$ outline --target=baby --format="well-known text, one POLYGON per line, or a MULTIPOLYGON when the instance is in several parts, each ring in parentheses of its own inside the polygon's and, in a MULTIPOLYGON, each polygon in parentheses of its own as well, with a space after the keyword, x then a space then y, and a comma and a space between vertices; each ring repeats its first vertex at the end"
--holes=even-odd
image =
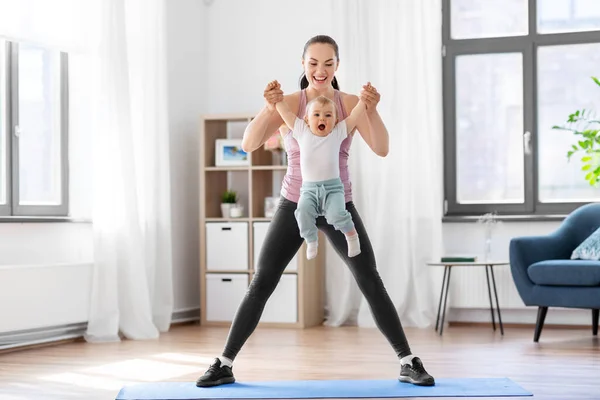
POLYGON ((359 238, 350 213, 345 208, 344 186, 340 178, 339 161, 340 145, 355 128, 358 118, 365 111, 365 104, 360 100, 346 119, 339 122, 334 102, 327 97, 319 96, 307 104, 304 119, 298 118, 283 101, 277 103, 276 108, 286 125, 291 129, 300 149, 300 167, 302 174, 302 185, 295 215, 301 236, 307 243, 307 260, 316 257, 318 248, 318 230, 316 224, 317 217, 323 215, 330 224, 345 235, 348 247, 348 257, 354 257, 361 253, 359 238))

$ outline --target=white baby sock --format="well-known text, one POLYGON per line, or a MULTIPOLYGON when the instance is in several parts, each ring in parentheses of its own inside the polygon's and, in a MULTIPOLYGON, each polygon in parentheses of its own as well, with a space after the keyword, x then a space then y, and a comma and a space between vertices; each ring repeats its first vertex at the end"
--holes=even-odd
POLYGON ((348 257, 354 257, 361 253, 359 237, 357 233, 353 235, 346 235, 346 237, 348 248, 348 257))
POLYGON ((318 242, 316 241, 312 241, 314 242, 307 242, 307 246, 306 255, 307 259, 312 259, 316 257, 318 249, 318 242))

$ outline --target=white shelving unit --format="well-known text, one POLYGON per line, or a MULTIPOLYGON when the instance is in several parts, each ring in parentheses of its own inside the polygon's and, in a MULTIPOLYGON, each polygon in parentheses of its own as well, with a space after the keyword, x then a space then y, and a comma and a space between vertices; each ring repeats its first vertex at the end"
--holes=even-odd
MULTIPOLYGON (((229 325, 254 275, 259 251, 271 219, 266 217, 264 211, 264 198, 279 194, 273 192, 274 175, 281 175, 288 167, 274 164, 272 153, 262 148, 249 154, 248 166, 216 167, 215 146, 217 139, 232 139, 233 126, 244 127, 252 120, 253 115, 244 114, 204 115, 200 122, 200 247, 200 283, 201 325, 224 326, 229 325), (221 214, 220 201, 222 193, 229 189, 237 191, 240 195, 245 214, 239 218, 223 218, 221 214)), ((321 324, 323 320, 324 298, 324 251, 320 251, 318 257, 310 261, 305 258, 305 244, 286 268, 277 288, 267 303, 260 321, 259 326, 304 328, 321 324)))

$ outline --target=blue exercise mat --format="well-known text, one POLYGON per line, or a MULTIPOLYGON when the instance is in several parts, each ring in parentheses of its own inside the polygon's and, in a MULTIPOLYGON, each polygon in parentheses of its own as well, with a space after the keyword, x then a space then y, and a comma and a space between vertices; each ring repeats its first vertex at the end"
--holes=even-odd
POLYGON ((119 393, 115 400, 190 400, 213 399, 303 399, 326 398, 388 398, 419 397, 491 397, 532 396, 532 394, 507 378, 467 378, 463 379, 437 379, 434 387, 422 387, 393 380, 328 380, 282 381, 236 383, 207 388, 197 388, 193 382, 162 382, 137 384, 124 387, 119 393))

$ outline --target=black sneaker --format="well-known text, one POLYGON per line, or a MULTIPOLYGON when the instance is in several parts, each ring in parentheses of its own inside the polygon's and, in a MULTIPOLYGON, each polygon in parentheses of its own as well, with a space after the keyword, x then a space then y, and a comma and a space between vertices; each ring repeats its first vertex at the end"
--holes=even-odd
POLYGON ((216 358, 204 374, 204 375, 197 379, 196 386, 200 387, 204 387, 215 386, 223 384, 231 383, 236 382, 232 372, 232 368, 228 366, 222 366, 219 358, 216 358))
POLYGON ((427 372, 424 368, 422 361, 417 357, 412 358, 412 364, 406 364, 401 367, 400 375, 398 379, 402 382, 406 382, 421 386, 434 386, 435 384, 434 378, 430 375, 427 372))

